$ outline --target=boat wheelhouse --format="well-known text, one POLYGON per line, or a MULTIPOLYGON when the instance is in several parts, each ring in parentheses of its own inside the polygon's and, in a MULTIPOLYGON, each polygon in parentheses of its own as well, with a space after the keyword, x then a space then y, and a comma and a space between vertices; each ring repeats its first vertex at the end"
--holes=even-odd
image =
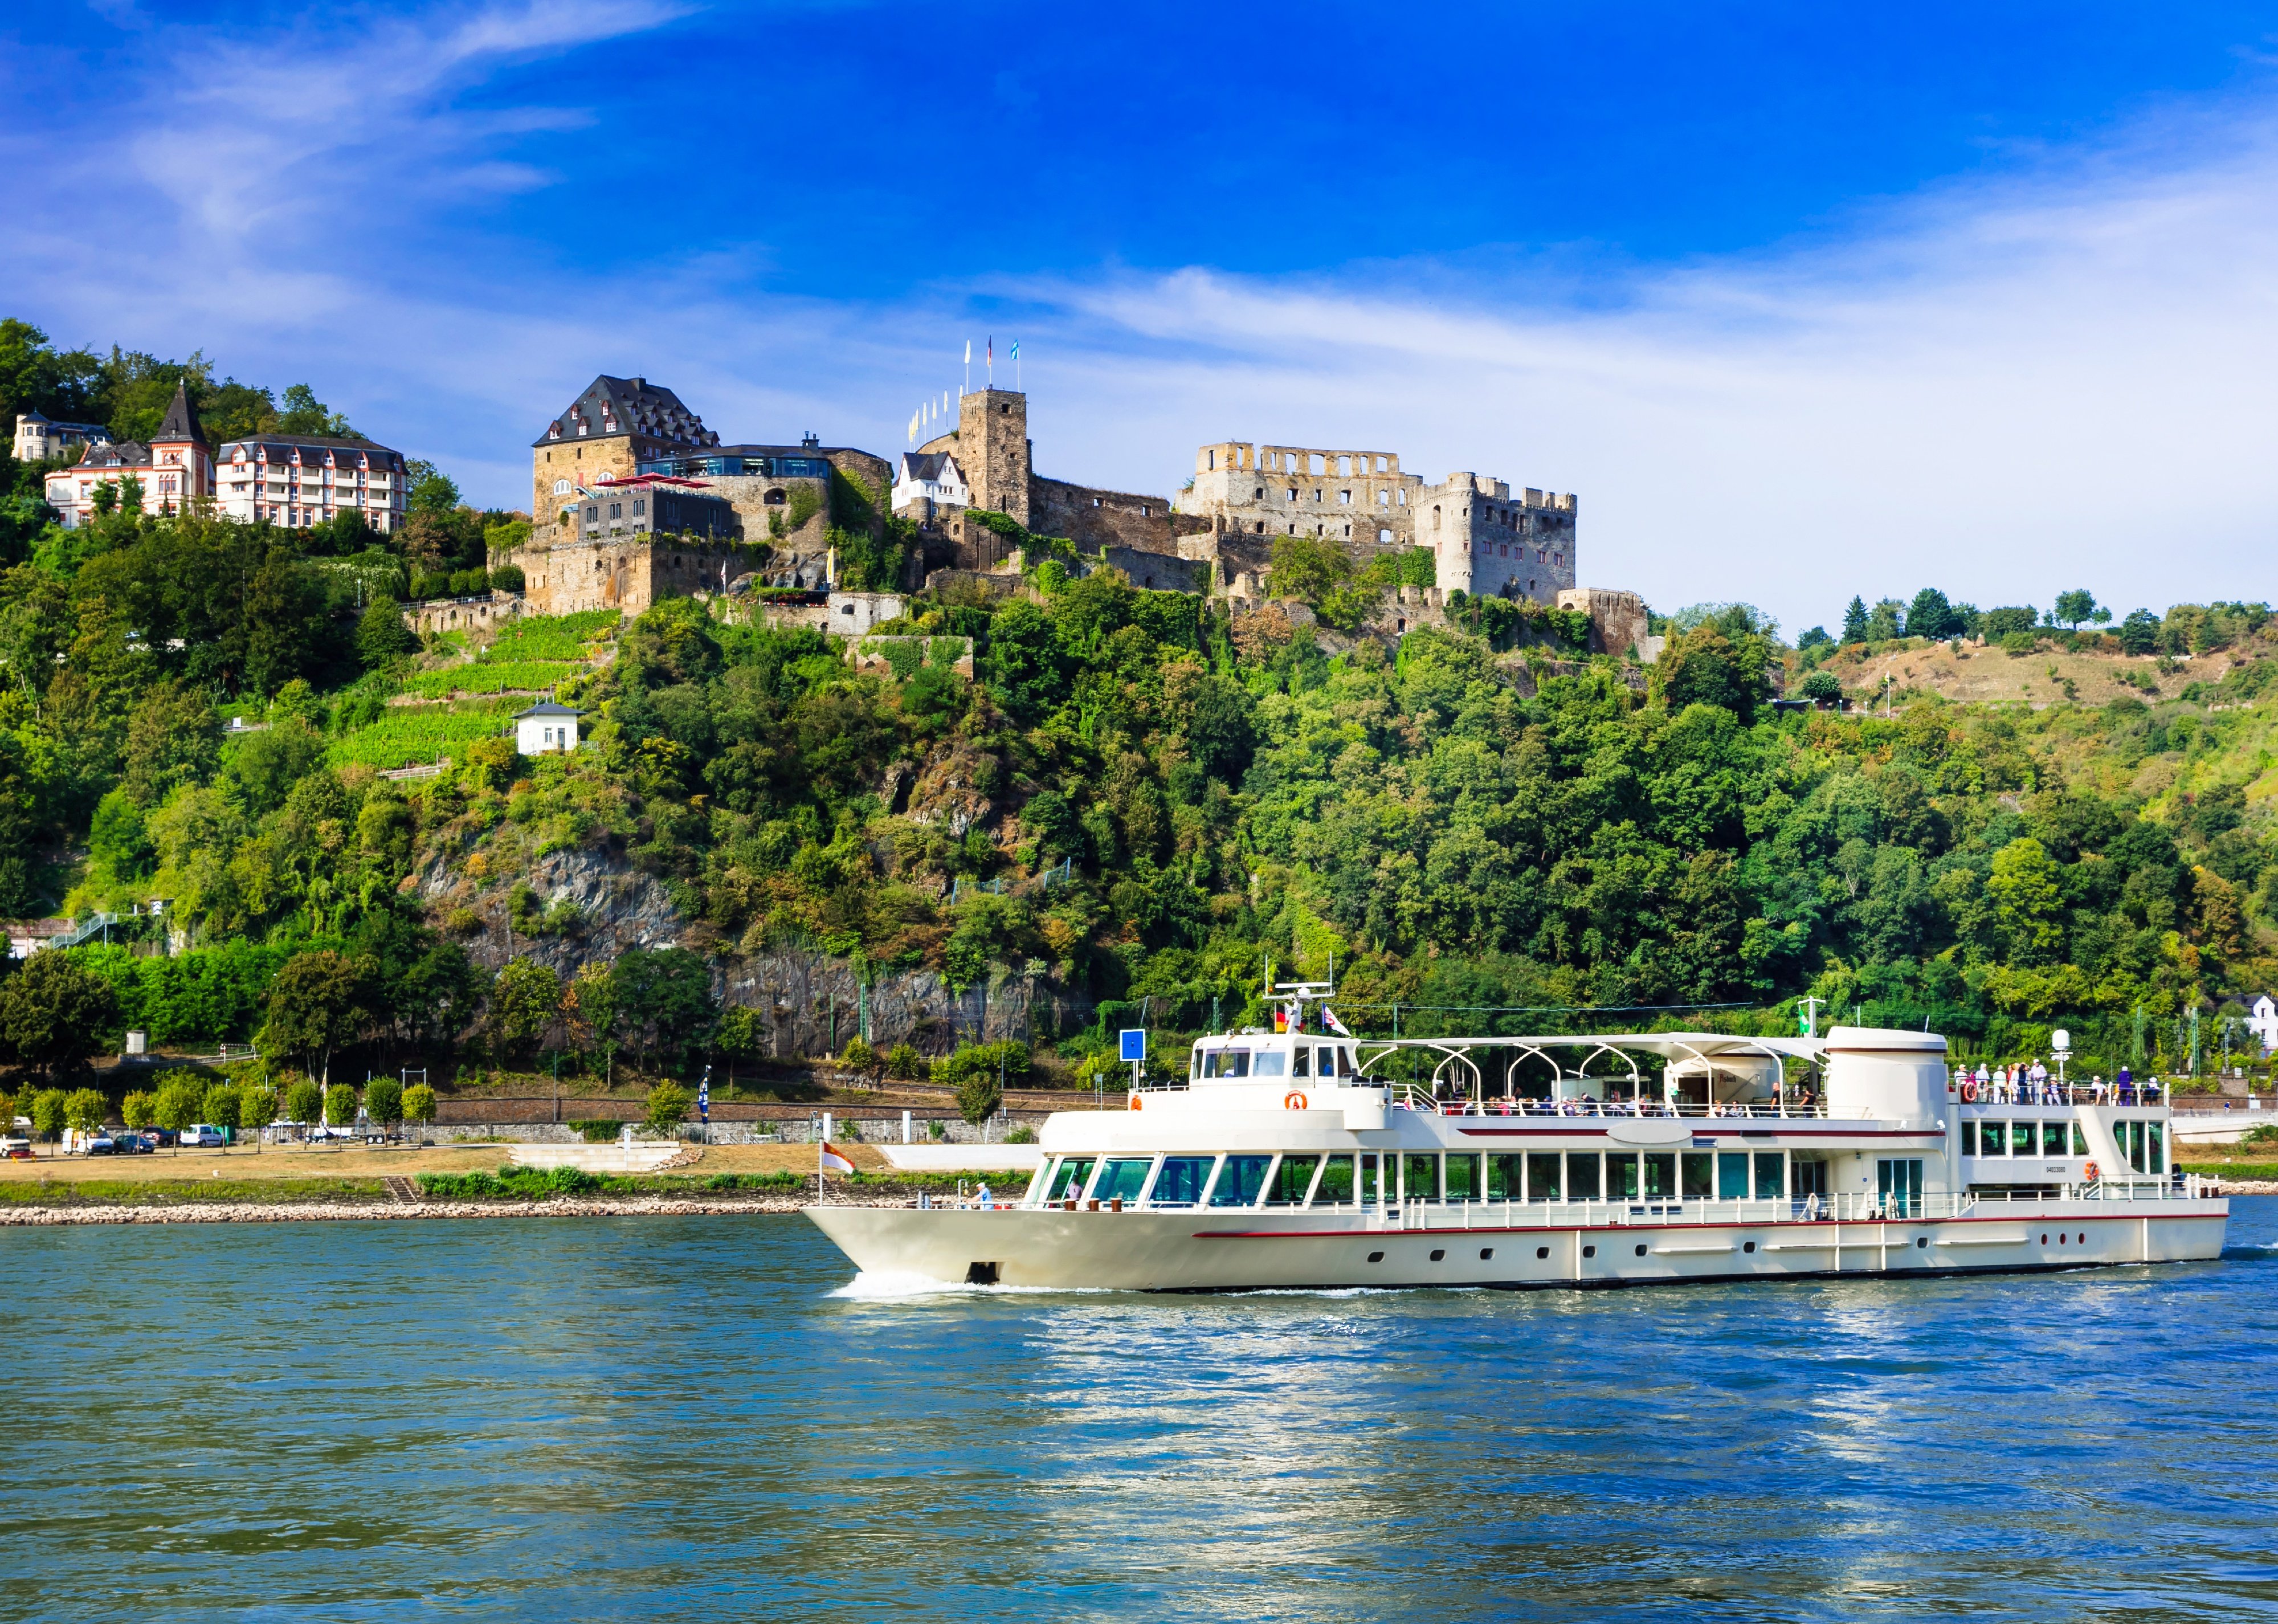
POLYGON ((994 1210, 814 1207, 809 1215, 863 1270, 950 1282, 1182 1290, 1434 1284, 1521 1288, 1779 1276, 2038 1269, 2213 1258, 2221 1252, 2228 1205, 2169 1167, 2166 1102, 2053 1084, 2017 1084, 1997 1101, 1949 1076, 1944 1038, 1932 1034, 1839 1026, 1822 1039, 1674 1033, 1370 1040, 1308 1028, 1303 998, 1292 998, 1277 1028, 1217 1034, 1193 1044, 1183 1077, 1135 1087, 1121 1111, 1059 1113, 1043 1127, 1042 1163, 1019 1201, 994 1210))

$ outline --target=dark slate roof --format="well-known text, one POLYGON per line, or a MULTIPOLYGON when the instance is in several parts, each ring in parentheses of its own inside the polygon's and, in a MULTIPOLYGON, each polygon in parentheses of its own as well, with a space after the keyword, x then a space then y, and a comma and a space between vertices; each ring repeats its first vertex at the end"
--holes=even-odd
POLYGON ((152 443, 191 441, 203 446, 207 443, 187 395, 186 379, 178 380, 177 389, 152 443))
POLYGON ((953 454, 946 452, 936 453, 905 452, 901 457, 903 478, 920 482, 936 482, 941 478, 944 466, 953 460, 953 454))
POLYGON ((535 705, 516 715, 514 719, 518 720, 529 717, 567 716, 574 718, 582 716, 582 712, 549 700, 535 705))
POLYGON ((78 466, 81 468, 117 468, 132 469, 154 465, 154 458, 149 448, 139 442, 126 440, 91 445, 78 466))
POLYGON ((272 454, 299 450, 344 450, 370 454, 375 461, 383 462, 392 458, 397 466, 402 462, 400 454, 363 436, 331 437, 305 435, 259 434, 226 442, 217 455, 217 462, 229 462, 231 454, 239 446, 265 448, 272 454))
POLYGON ((718 436, 706 429, 699 417, 688 410, 672 391, 639 378, 626 379, 600 374, 532 444, 535 448, 568 440, 604 438, 638 433, 669 445, 692 448, 718 445, 718 436))

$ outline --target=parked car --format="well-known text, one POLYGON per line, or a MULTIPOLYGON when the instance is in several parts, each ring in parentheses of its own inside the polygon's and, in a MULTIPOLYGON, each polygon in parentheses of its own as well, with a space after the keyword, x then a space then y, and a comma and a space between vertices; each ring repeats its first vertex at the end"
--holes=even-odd
POLYGON ((218 1127, 211 1124, 197 1123, 184 1130, 180 1137, 180 1143, 186 1146, 205 1148, 209 1147, 217 1148, 224 1146, 227 1142, 226 1138, 218 1127))
POLYGON ((84 1153, 89 1156, 116 1154, 118 1147, 116 1140, 108 1135, 98 1135, 88 1140, 84 1146, 84 1153))
POLYGON ((0 1158, 14 1160, 33 1158, 34 1153, 31 1141, 25 1138, 10 1137, 0 1139, 0 1158))
POLYGON ((155 1134, 144 1131, 130 1130, 111 1136, 116 1154, 154 1154, 157 1146, 155 1134))

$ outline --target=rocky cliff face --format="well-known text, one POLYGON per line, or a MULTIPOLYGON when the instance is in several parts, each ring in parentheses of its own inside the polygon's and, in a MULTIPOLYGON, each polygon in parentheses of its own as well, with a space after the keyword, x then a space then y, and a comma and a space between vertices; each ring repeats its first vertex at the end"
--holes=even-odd
MULTIPOLYGON (((851 961, 809 950, 781 950, 739 956, 707 924, 679 914, 663 885, 622 857, 602 850, 578 849, 544 855, 520 875, 496 877, 455 873, 437 857, 420 874, 418 895, 440 923, 462 908, 479 917, 480 928, 462 938, 471 959, 493 972, 514 955, 546 963, 566 981, 590 960, 608 962, 633 948, 683 947, 706 955, 713 964, 715 991, 726 1005, 751 1007, 761 1015, 763 1052, 776 1059, 796 1059, 837 1053, 862 1029, 867 1010, 869 1041, 881 1048, 908 1041, 928 1056, 948 1053, 959 1043, 1013 1038, 1049 1042, 1089 1019, 1094 1003, 1042 977, 1002 974, 959 993, 929 969, 875 971, 865 989, 851 961), (508 900, 516 884, 529 885, 540 908, 573 903, 580 915, 575 929, 531 932, 511 930, 508 900)), ((959 785, 943 799, 956 806, 959 785)))

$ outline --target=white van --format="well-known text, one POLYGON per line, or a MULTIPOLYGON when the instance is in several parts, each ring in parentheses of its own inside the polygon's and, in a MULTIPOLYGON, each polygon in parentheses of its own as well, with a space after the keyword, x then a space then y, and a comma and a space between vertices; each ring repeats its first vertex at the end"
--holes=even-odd
POLYGON ((185 1147, 200 1148, 226 1146, 228 1138, 218 1125, 195 1122, 182 1131, 180 1138, 180 1144, 185 1147))

